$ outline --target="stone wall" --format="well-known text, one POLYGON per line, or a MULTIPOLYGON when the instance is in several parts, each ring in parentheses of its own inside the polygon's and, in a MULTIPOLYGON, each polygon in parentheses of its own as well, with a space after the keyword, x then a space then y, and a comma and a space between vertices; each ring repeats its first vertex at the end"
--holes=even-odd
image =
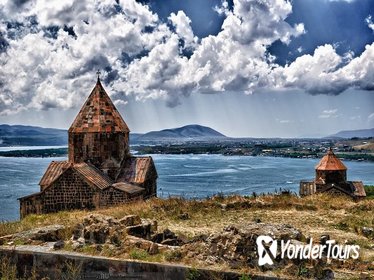
POLYGON ((85 162, 90 162, 100 169, 107 172, 109 176, 113 179, 122 161, 129 153, 129 134, 120 132, 114 133, 109 132, 107 133, 69 133, 69 161, 74 163, 85 162))
POLYGON ((316 186, 314 181, 301 181, 300 183, 299 192, 300 196, 304 196, 311 195, 316 193, 316 186))
POLYGON ((142 187, 145 189, 144 198, 156 197, 157 195, 157 174, 156 170, 154 166, 152 166, 148 171, 146 176, 146 180, 145 181, 141 186, 142 187))
MULTIPOLYGON (((41 279, 44 277, 48 279, 84 279, 88 280, 93 279, 128 279, 159 280, 175 280, 194 279, 205 280, 216 279, 239 280, 242 275, 236 273, 192 268, 180 265, 163 264, 137 261, 113 259, 109 258, 88 256, 76 253, 63 252, 59 251, 53 252, 48 252, 41 250, 40 246, 18 246, 17 250, 5 247, 0 247, 0 261, 9 260, 10 264, 15 264, 17 268, 17 274, 23 277, 25 276, 30 277, 32 272, 37 275, 37 279, 41 279)), ((249 279, 280 279, 276 277, 271 277, 251 275, 249 279)))
POLYGON ((37 194, 31 195, 27 197, 20 199, 20 217, 22 218, 30 214, 39 214, 43 213, 42 210, 42 205, 41 196, 38 192, 37 194))
POLYGON ((100 205, 98 200, 99 194, 97 190, 90 186, 79 176, 73 170, 69 169, 61 175, 62 176, 43 192, 32 196, 20 199, 20 206, 21 218, 22 218, 29 214, 39 214, 55 212, 63 210, 82 209, 93 209, 100 205))
MULTIPOLYGON (((61 211, 65 210, 82 209, 92 209, 117 205, 138 199, 142 199, 145 197, 150 197, 155 195, 146 196, 144 193, 138 193, 132 195, 114 188, 110 187, 104 190, 100 190, 89 185, 77 174, 73 170, 69 169, 62 174, 61 177, 43 192, 24 198, 20 199, 20 208, 21 218, 22 218, 30 214, 41 214, 61 211)), ((150 190, 155 191, 156 184, 156 180, 148 180, 147 183, 150 190)))
POLYGON ((127 202, 127 201, 131 200, 132 197, 128 194, 122 191, 120 191, 112 187, 109 187, 109 188, 105 190, 100 193, 100 207, 104 207, 109 206, 116 205, 127 202))
POLYGON ((322 178, 325 182, 326 183, 324 184, 345 182, 347 178, 345 170, 330 171, 322 170, 316 170, 316 180, 318 181, 319 178, 322 178))
POLYGON ((153 191, 154 187, 156 184, 156 180, 148 179, 144 182, 144 183, 140 185, 143 189, 144 187, 144 194, 143 194, 145 198, 148 198, 156 196, 156 192, 153 191))
POLYGON ((48 189, 46 189, 43 195, 43 213, 55 212, 63 210, 80 209, 92 209, 99 205, 98 204, 97 198, 99 194, 97 190, 93 187, 87 184, 80 176, 76 174, 73 170, 69 169, 65 173, 61 175, 59 179, 52 184, 48 189))

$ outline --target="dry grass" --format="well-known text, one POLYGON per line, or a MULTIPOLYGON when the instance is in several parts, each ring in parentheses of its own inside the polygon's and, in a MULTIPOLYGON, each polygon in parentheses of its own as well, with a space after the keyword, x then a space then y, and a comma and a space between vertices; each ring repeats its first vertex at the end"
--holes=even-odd
POLYGON ((136 214, 143 218, 149 218, 157 220, 161 228, 169 228, 188 235, 193 235, 220 230, 226 225, 246 221, 254 221, 259 219, 263 222, 272 223, 286 223, 300 229, 306 234, 325 230, 341 232, 343 234, 350 232, 354 233, 362 226, 374 227, 374 199, 368 199, 356 202, 346 197, 333 197, 323 194, 302 198, 292 195, 269 195, 253 197, 232 196, 226 197, 219 196, 203 200, 188 200, 181 198, 160 199, 156 198, 145 201, 140 201, 120 206, 92 211, 70 211, 41 215, 30 215, 20 221, 0 223, 0 236, 6 235, 47 225, 60 224, 70 227, 81 221, 87 215, 91 213, 98 213, 119 218, 131 214, 136 214), (188 213, 190 218, 186 220, 179 218, 182 213, 188 213))
MULTIPOLYGON (((232 196, 228 197, 217 196, 209 199, 201 200, 188 200, 181 198, 160 199, 156 198, 145 201, 140 201, 115 207, 88 212, 82 211, 63 212, 44 215, 31 215, 18 222, 0 224, 0 236, 50 224, 62 224, 68 227, 66 235, 70 237, 69 229, 90 213, 98 213, 119 218, 131 214, 136 214, 143 218, 157 219, 160 230, 168 228, 187 237, 221 231, 227 225, 261 220, 265 223, 282 223, 289 224, 298 229, 307 237, 317 239, 323 234, 330 234, 331 238, 341 242, 348 242, 357 244, 361 246, 360 256, 360 262, 374 262, 374 242, 361 234, 362 226, 374 227, 374 199, 368 199, 356 202, 347 197, 332 197, 326 194, 320 194, 313 196, 302 198, 292 195, 269 195, 253 197, 232 196), (187 213, 189 218, 185 219, 180 215, 187 213)), ((175 259, 175 256, 147 256, 142 252, 133 251, 124 253, 120 257, 143 259, 154 261, 168 261, 168 259, 175 259)), ((112 255, 110 251, 100 253, 104 255, 112 255)), ((193 263, 186 264, 199 266, 199 262, 193 263)), ((96 252, 86 252, 91 254, 96 252)), ((226 268, 218 267, 222 270, 226 268)))
POLYGON ((353 147, 354 150, 359 150, 372 151, 373 153, 374 149, 374 141, 370 141, 369 143, 363 144, 358 145, 354 146, 353 147))

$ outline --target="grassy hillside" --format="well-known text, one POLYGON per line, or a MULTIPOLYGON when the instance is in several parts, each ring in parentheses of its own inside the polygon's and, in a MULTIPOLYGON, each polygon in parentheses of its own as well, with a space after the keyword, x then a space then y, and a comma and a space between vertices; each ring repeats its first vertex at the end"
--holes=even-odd
MULTIPOLYGON (((66 233, 66 240, 70 239, 74 225, 81 222, 87 214, 96 213, 112 216, 118 218, 131 214, 139 215, 140 217, 157 220, 159 230, 169 229, 181 236, 191 240, 200 236, 213 234, 221 231, 225 226, 259 222, 274 224, 287 224, 301 231, 305 237, 311 237, 315 240, 319 240, 320 236, 326 234, 341 243, 358 244, 361 248, 359 261, 354 262, 350 260, 332 268, 341 277, 357 277, 362 273, 374 268, 374 247, 373 236, 364 236, 363 227, 374 227, 374 199, 366 199, 357 203, 347 197, 332 197, 322 194, 309 197, 302 198, 292 195, 271 195, 251 197, 232 196, 228 197, 218 196, 204 200, 187 200, 179 198, 160 199, 156 198, 115 207, 88 212, 82 211, 63 212, 44 215, 31 215, 20 221, 0 224, 0 236, 6 235, 46 225, 61 224, 67 226, 66 233)), ((243 273, 261 273, 257 268, 239 267, 235 268, 214 264, 210 264, 198 258, 173 252, 165 252, 150 256, 146 251, 134 248, 125 248, 119 251, 113 251, 110 247, 98 250, 91 246, 80 249, 80 251, 89 254, 150 261, 183 263, 195 267, 204 267, 223 270, 231 270, 243 273)), ((275 275, 289 275, 287 270, 276 270, 275 275)), ((367 187, 368 193, 372 194, 374 187, 367 187)))

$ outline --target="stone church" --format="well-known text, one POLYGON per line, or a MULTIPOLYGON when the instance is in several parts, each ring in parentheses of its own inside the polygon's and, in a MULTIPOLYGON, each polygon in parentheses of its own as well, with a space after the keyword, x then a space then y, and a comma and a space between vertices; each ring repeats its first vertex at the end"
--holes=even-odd
POLYGON ((130 155, 129 148, 129 128, 115 107, 102 85, 98 76, 97 83, 72 124, 68 131, 68 161, 52 161, 40 181, 40 192, 20 198, 20 212, 21 218, 33 213, 40 214, 75 209, 92 209, 125 203, 135 199, 146 199, 157 195, 156 185, 157 175, 155 166, 151 157, 135 157, 130 155))
POLYGON ((328 192, 328 193, 340 195, 346 195, 351 197, 355 199, 360 199, 366 197, 366 193, 362 181, 347 181, 347 168, 342 162, 333 152, 331 148, 330 148, 325 156, 321 160, 315 169, 315 179, 312 181, 300 181, 300 195, 303 196, 310 195, 316 193, 328 192))

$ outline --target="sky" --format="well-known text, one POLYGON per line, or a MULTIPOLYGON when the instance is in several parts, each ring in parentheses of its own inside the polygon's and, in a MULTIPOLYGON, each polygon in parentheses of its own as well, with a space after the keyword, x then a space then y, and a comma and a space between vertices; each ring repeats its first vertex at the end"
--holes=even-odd
POLYGON ((132 132, 144 132, 193 124, 207 125, 231 137, 321 137, 343 130, 374 128, 374 0, 204 0, 144 0, 140 1, 130 0, 0 0, 0 123, 34 125, 46 127, 68 128, 96 82, 96 71, 100 69, 102 83, 126 121, 132 132))

